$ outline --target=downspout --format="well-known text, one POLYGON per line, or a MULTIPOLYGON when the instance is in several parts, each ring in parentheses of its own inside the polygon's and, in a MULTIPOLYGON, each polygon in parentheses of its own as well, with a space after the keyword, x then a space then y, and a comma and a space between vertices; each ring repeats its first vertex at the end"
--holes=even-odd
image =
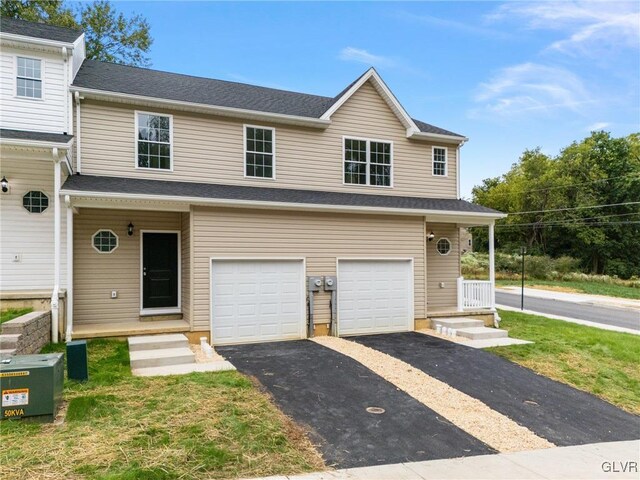
MULTIPOLYGON (((67 47, 62 47, 61 52, 63 60, 64 66, 64 88, 67 89, 69 85, 69 72, 68 51, 67 47)), ((70 127, 71 119, 69 101, 69 95, 66 95, 65 110, 65 128, 66 134, 70 132, 69 125, 70 127)))
POLYGON ((59 331, 59 303, 60 273, 61 265, 60 256, 61 252, 60 237, 61 228, 60 221, 60 200, 61 174, 61 160, 59 156, 58 148, 53 148, 52 152, 54 163, 54 285, 51 300, 51 314, 52 318, 51 329, 51 339, 52 343, 58 343, 59 331))
POLYGON ((460 161, 461 159, 460 154, 460 150, 463 145, 467 142, 464 139, 458 146, 456 150, 456 170, 457 192, 457 198, 461 200, 461 168, 460 161))
POLYGON ((76 135, 75 139, 76 149, 76 171, 79 175, 82 171, 81 166, 81 125, 80 102, 81 98, 79 92, 76 91, 74 97, 75 97, 76 113, 76 135))
POLYGON ((66 225, 67 230, 66 235, 67 263, 66 314, 66 326, 65 341, 69 343, 72 339, 73 323, 73 239, 73 207, 72 207, 70 198, 67 194, 65 197, 66 213, 67 220, 66 225))

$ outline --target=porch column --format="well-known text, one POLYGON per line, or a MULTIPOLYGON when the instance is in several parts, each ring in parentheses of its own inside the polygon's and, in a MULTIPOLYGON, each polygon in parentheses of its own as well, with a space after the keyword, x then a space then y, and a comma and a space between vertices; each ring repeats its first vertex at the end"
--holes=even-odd
POLYGON ((61 261, 60 257, 61 253, 61 218, 60 199, 61 173, 61 169, 59 153, 57 148, 53 148, 52 152, 54 163, 54 263, 54 284, 51 299, 51 339, 52 343, 58 343, 59 331, 59 295, 60 279, 61 261))
POLYGON ((67 273, 66 314, 66 326, 65 341, 69 343, 72 339, 73 321, 73 208, 71 204, 70 197, 65 195, 66 215, 66 244, 67 262, 66 269, 67 273))
POLYGON ((491 308, 495 310, 495 251, 494 228, 495 222, 492 221, 489 225, 489 230, 488 234, 489 242, 489 272, 490 288, 491 308))

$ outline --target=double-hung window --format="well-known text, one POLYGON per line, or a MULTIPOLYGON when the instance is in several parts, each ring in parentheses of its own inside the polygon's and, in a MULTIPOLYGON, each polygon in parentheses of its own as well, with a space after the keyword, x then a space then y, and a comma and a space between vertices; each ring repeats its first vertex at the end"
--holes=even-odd
POLYGON ((41 61, 42 60, 22 57, 17 57, 17 79, 16 92, 17 96, 27 98, 42 99, 42 74, 41 61))
POLYGON ((251 177, 273 179, 275 178, 275 129, 264 127, 249 126, 245 125, 245 177, 251 177))
POLYGON ((344 184, 352 184, 390 187, 392 184, 392 143, 388 142, 360 139, 344 138, 344 184))
POLYGON ((447 176, 447 152, 446 148, 442 147, 433 147, 432 151, 433 163, 433 176, 447 176))
POLYGON ((137 168, 143 168, 165 170, 172 170, 172 116, 159 114, 136 112, 136 142, 137 168))

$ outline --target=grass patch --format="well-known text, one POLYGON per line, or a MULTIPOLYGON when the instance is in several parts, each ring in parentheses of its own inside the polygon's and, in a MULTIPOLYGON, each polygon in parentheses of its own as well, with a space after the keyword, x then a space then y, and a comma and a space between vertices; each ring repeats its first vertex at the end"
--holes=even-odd
MULTIPOLYGON (((560 281, 540 280, 534 279, 525 281, 525 287, 548 289, 552 290, 554 289, 581 293, 633 299, 640 299, 640 289, 635 287, 629 286, 598 282, 578 281, 560 281)), ((520 286, 521 284, 519 280, 496 280, 497 286, 520 286)))
POLYGON ((14 319, 18 317, 32 312, 34 308, 27 307, 29 308, 20 308, 22 309, 11 308, 0 312, 0 324, 1 324, 14 319))
MULTIPOLYGON (((38 478, 61 479, 81 477, 91 479, 218 479, 292 474, 322 469, 324 464, 304 433, 277 409, 266 395, 257 389, 248 378, 236 372, 204 373, 166 377, 131 377, 126 343, 113 340, 94 340, 89 343, 89 381, 84 383, 65 381, 65 397, 68 407, 65 423, 57 426, 50 424, 36 425, 11 421, 0 422, 0 478, 38 478)), ((45 352, 64 351, 64 344, 46 346, 45 352)))
POLYGON ((512 337, 534 341, 534 344, 490 348, 488 350, 500 356, 529 368, 539 373, 593 394, 632 413, 640 415, 640 336, 632 334, 608 331, 535 315, 499 310, 502 318, 501 327, 507 329, 512 337))

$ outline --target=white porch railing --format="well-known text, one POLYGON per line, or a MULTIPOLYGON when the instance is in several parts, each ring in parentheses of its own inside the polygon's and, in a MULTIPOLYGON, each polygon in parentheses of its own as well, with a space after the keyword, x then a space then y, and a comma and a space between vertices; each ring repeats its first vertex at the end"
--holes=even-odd
POLYGON ((464 280, 463 277, 458 277, 458 310, 485 308, 493 308, 492 281, 464 280))

